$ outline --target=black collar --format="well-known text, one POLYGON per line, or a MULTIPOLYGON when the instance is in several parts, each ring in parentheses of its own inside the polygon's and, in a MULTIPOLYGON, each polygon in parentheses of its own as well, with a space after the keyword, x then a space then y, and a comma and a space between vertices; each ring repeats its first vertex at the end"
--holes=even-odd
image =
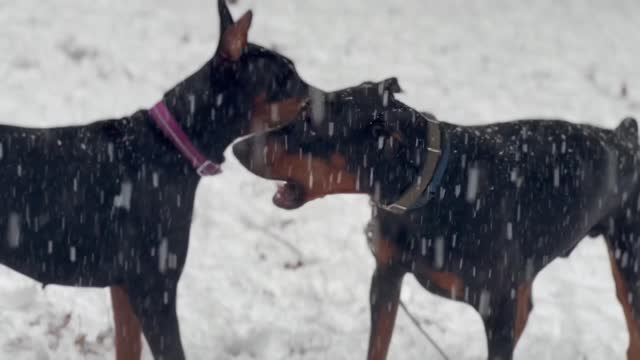
POLYGON ((427 146, 427 154, 423 166, 422 171, 413 184, 401 195, 399 199, 390 204, 384 205, 380 204, 376 204, 378 207, 396 214, 403 214, 408 210, 414 209, 424 205, 435 195, 439 187, 447 165, 450 151, 449 143, 441 131, 440 127, 440 123, 436 120, 421 114, 428 124, 427 137, 428 141, 427 146))

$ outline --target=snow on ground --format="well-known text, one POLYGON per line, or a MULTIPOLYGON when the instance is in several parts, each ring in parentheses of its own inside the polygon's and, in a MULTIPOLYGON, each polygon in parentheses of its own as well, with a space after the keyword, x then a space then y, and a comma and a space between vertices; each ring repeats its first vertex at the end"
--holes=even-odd
MULTIPOLYGON (((403 99, 416 108, 433 112, 445 120, 469 125, 532 116, 558 117, 612 127, 625 115, 640 115, 640 4, 635 0, 550 0, 524 1, 409 0, 398 2, 379 0, 268 1, 242 0, 232 9, 236 15, 250 6, 255 12, 252 41, 278 49, 293 59, 305 79, 328 90, 395 75, 405 90, 403 99)), ((320 200, 296 212, 279 211, 269 202, 275 185, 250 176, 230 155, 222 176, 202 181, 198 193, 188 261, 179 292, 179 316, 188 359, 361 359, 365 356, 368 327, 367 287, 373 263, 361 231, 369 215, 367 199, 353 195, 320 200), (295 271, 286 267, 301 257, 306 265, 295 271)), ((214 0, 57 0, 0 0, 0 122, 28 126, 49 126, 84 123, 101 118, 121 116, 151 105, 167 89, 197 68, 213 53, 218 35, 214 0)), ((586 239, 570 258, 555 261, 540 275, 534 286, 534 310, 516 353, 516 359, 624 359, 627 337, 621 310, 617 304, 603 240, 586 239)), ((110 303, 106 290, 52 287, 42 290, 38 284, 2 267, 0 273, 0 350, 3 359, 113 359, 110 303)), ((411 277, 406 279, 402 297, 452 359, 482 359, 486 348, 480 318, 466 305, 442 300, 423 291, 411 277)), ((392 345, 390 359, 439 359, 437 354, 401 312, 392 345)))

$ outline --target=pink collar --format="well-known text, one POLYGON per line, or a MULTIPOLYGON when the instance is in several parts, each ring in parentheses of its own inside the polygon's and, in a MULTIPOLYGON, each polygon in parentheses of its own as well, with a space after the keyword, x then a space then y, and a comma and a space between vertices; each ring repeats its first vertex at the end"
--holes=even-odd
POLYGON ((221 173, 220 165, 209 160, 194 146, 171 113, 163 100, 151 107, 150 114, 155 123, 163 133, 190 162, 200 176, 212 176, 221 173))

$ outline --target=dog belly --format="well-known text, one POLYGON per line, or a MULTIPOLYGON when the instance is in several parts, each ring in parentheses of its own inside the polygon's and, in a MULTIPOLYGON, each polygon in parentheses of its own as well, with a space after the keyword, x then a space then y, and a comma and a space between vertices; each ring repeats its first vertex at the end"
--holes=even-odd
POLYGON ((521 188, 503 186, 500 191, 492 191, 479 198, 479 203, 445 197, 410 217, 410 223, 402 233, 409 234, 406 240, 397 240, 395 244, 401 248, 400 253, 411 254, 416 263, 424 265, 432 271, 452 273, 462 277, 466 286, 479 289, 487 288, 488 284, 498 287, 508 287, 512 283, 516 283, 533 278, 544 266, 557 257, 566 255, 607 213, 608 193, 597 183, 586 192, 579 190, 569 194, 558 191, 553 185, 546 188, 537 181, 535 191, 526 187, 526 182, 521 188), (424 220, 423 224, 414 226, 424 220))
POLYGON ((21 206, 17 200, 7 204, 4 213, 0 213, 0 240, 0 261, 7 266, 44 284, 53 284, 83 286, 106 286, 122 278, 118 262, 118 249, 123 248, 128 239, 135 238, 136 229, 132 224, 131 215, 124 209, 97 205, 89 196, 84 206, 77 206, 74 199, 54 198, 51 191, 47 205, 42 200, 45 194, 29 193, 32 200, 21 206))
POLYGON ((115 256, 113 239, 106 230, 103 236, 98 237, 87 229, 87 226, 81 227, 73 222, 62 225, 60 219, 52 219, 49 224, 41 225, 37 228, 17 219, 15 214, 10 214, 6 223, 5 241, 0 248, 0 261, 9 267, 21 273, 45 284, 52 284, 82 286, 106 286, 116 278, 115 256))
POLYGON ((92 264, 88 262, 71 263, 56 261, 51 261, 34 256, 29 256, 16 261, 6 261, 5 264, 10 268, 43 284, 43 286, 52 284, 57 285, 87 287, 105 287, 115 284, 116 280, 110 277, 108 272, 101 271, 92 264))
POLYGON ((25 129, 18 129, 6 136, 0 126, 0 141, 8 148, 11 140, 11 151, 6 151, 0 161, 0 262, 17 271, 46 284, 93 286, 104 286, 121 283, 135 277, 140 282, 142 273, 147 277, 159 275, 158 253, 162 250, 169 254, 173 273, 179 274, 186 254, 193 199, 197 182, 184 186, 178 175, 153 171, 145 164, 132 164, 129 155, 131 148, 117 150, 98 133, 95 143, 75 133, 79 131, 86 135, 86 129, 63 129, 31 132, 25 129), (85 142, 74 141, 81 137, 85 142))

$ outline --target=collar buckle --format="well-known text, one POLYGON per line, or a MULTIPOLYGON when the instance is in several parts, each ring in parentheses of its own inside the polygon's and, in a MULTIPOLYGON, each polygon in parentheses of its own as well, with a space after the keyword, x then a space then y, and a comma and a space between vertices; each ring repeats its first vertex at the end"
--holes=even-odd
POLYGON ((221 173, 221 170, 219 165, 214 163, 209 160, 205 160, 196 170, 196 171, 201 177, 208 176, 212 176, 221 173))

